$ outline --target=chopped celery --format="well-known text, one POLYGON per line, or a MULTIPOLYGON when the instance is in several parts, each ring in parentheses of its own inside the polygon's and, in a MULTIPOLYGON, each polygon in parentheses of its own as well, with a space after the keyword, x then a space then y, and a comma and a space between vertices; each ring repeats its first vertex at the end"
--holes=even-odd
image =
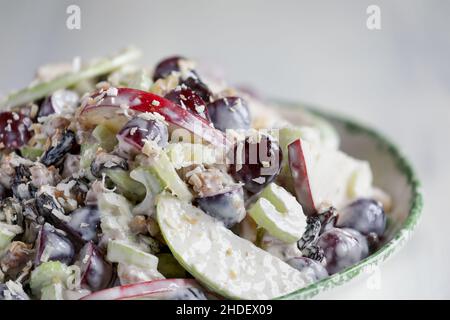
POLYGON ((58 261, 48 261, 50 262, 45 262, 40 265, 32 271, 30 279, 30 285, 32 292, 36 295, 40 294, 42 289, 46 287, 55 283, 61 283, 65 284, 66 280, 71 274, 70 269, 64 264, 58 261))
POLYGON ((101 124, 96 126, 92 133, 94 137, 99 143, 102 148, 108 152, 111 152, 114 148, 117 145, 118 141, 114 132, 112 131, 104 125, 102 124, 101 124))
POLYGON ((151 172, 153 169, 139 167, 130 172, 130 177, 145 186, 146 190, 146 194, 144 200, 136 206, 133 210, 133 214, 140 214, 152 216, 155 211, 155 196, 162 192, 164 188, 164 184, 155 174, 151 172))
POLYGON ((131 178, 129 172, 121 169, 115 168, 117 169, 108 169, 104 171, 105 175, 111 179, 118 189, 118 192, 124 195, 128 199, 132 201, 140 201, 144 199, 146 195, 146 190, 143 184, 140 183, 131 178))
POLYGON ((36 161, 38 157, 39 157, 43 154, 44 150, 41 148, 37 148, 28 146, 24 146, 20 148, 21 155, 25 158, 32 160, 32 161, 36 161))
POLYGON ((96 144, 84 144, 81 146, 81 150, 80 155, 81 153, 80 162, 80 166, 85 172, 85 176, 90 180, 95 180, 95 178, 92 174, 90 168, 91 164, 95 157, 97 151, 100 146, 98 143, 94 143, 96 144))
POLYGON ((254 219, 258 226, 265 228, 272 236, 281 240, 287 243, 293 243, 299 240, 304 232, 306 225, 306 217, 303 212, 302 206, 297 201, 295 197, 283 188, 271 182, 261 193, 257 202, 252 205, 248 211, 249 215, 254 219))
POLYGON ((189 202, 191 201, 193 197, 188 187, 184 181, 179 176, 170 160, 166 154, 162 152, 159 156, 159 158, 151 167, 165 183, 172 193, 182 200, 189 202))
POLYGON ((134 48, 129 48, 124 51, 110 58, 104 58, 90 65, 83 67, 80 71, 72 73, 68 73, 57 77, 47 82, 39 82, 28 87, 13 93, 0 102, 0 107, 13 107, 37 100, 57 90, 73 86, 84 80, 96 77, 110 72, 128 63, 137 59, 140 55, 140 51, 134 48))

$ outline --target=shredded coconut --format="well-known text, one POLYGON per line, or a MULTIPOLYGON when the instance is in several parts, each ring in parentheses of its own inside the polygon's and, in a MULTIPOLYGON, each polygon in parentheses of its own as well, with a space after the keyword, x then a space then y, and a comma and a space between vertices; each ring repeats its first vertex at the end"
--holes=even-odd
POLYGON ((165 119, 162 115, 156 112, 146 112, 138 114, 138 117, 143 119, 146 120, 150 120, 159 121, 167 125, 169 125, 168 124, 165 119))
POLYGON ((109 96, 114 97, 118 95, 118 89, 114 87, 111 87, 106 90, 106 95, 109 96))

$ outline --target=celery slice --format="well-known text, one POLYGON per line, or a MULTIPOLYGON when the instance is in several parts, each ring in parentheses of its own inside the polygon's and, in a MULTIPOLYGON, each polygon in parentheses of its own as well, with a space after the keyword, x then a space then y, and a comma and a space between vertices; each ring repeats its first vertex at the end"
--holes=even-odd
POLYGON ((92 134, 97 141, 99 142, 101 147, 108 152, 111 152, 117 144, 118 142, 115 133, 106 126, 102 124, 100 124, 96 126, 97 127, 93 130, 92 134))
POLYGON ((132 201, 140 201, 144 199, 146 194, 146 189, 143 184, 131 178, 129 172, 117 168, 115 169, 108 169, 104 171, 107 177, 109 177, 112 181, 118 188, 118 192, 124 195, 128 199, 132 201))
POLYGON ((37 100, 57 90, 72 86, 84 80, 96 77, 110 72, 140 57, 140 51, 134 48, 129 48, 111 58, 104 58, 90 65, 83 68, 78 72, 74 73, 67 73, 47 82, 41 82, 28 86, 28 87, 12 93, 0 102, 0 107, 13 107, 37 100))

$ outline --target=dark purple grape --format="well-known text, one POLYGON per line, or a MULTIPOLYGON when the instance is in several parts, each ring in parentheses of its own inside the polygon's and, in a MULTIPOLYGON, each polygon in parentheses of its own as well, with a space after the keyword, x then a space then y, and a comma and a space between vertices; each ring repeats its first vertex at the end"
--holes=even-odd
POLYGON ((242 187, 236 186, 225 190, 219 194, 195 199, 198 206, 209 215, 223 222, 226 227, 229 228, 242 220, 245 216, 246 212, 244 202, 244 196, 242 187))
POLYGON ((355 231, 348 232, 348 230, 334 228, 327 231, 320 236, 317 242, 318 246, 323 249, 326 260, 326 268, 329 274, 333 274, 353 265, 368 256, 368 250, 367 243, 364 237, 360 235, 355 231))
POLYGON ((342 228, 346 227, 354 229, 365 235, 370 233, 374 233, 381 237, 385 231, 386 223, 386 217, 382 205, 377 201, 370 199, 363 199, 365 198, 357 200, 346 207, 339 212, 339 215, 336 226, 342 228))
POLYGON ((208 113, 212 122, 216 128, 224 132, 228 129, 241 130, 245 130, 249 129, 251 124, 250 113, 248 106, 245 100, 241 98, 237 97, 227 97, 225 98, 219 99, 207 105, 208 113))
POLYGON ((328 272, 322 264, 312 259, 305 257, 296 257, 290 259, 286 261, 289 265, 305 274, 310 277, 315 281, 317 281, 325 278, 328 276, 328 272))
POLYGON ((196 94, 195 92, 190 89, 183 86, 184 87, 180 86, 165 95, 165 98, 179 105, 183 108, 186 109, 195 115, 200 116, 208 120, 209 118, 206 106, 206 104, 201 97, 196 94))
POLYGON ((172 72, 176 72, 180 71, 180 67, 179 62, 184 59, 183 57, 179 56, 174 56, 165 59, 159 62, 156 67, 154 73, 153 77, 153 81, 157 81, 159 79, 164 78, 171 74, 172 72))
POLYGON ((356 230, 349 228, 344 228, 340 229, 348 233, 354 237, 357 240, 361 247, 362 256, 364 257, 368 256, 369 252, 369 245, 370 245, 368 240, 367 237, 356 230))
POLYGON ((84 206, 86 207, 79 208, 69 214, 71 218, 67 225, 68 232, 78 237, 85 242, 92 241, 97 242, 98 238, 98 232, 100 220, 100 212, 96 206, 84 206))
POLYGON ((62 263, 69 265, 72 261, 75 254, 75 250, 73 245, 64 232, 60 230, 55 228, 51 224, 45 223, 42 227, 39 234, 37 239, 36 250, 36 257, 35 262, 37 266, 44 261, 59 261, 62 263))
POLYGON ((211 100, 212 93, 208 87, 199 77, 196 73, 195 71, 191 71, 188 77, 184 79, 181 80, 180 85, 184 85, 191 89, 192 90, 206 102, 209 103, 211 100))
POLYGON ((168 143, 168 129, 166 125, 160 121, 154 120, 147 120, 137 117, 135 117, 126 123, 117 135, 117 138, 119 142, 119 148, 127 153, 139 151, 144 145, 144 139, 154 141, 161 147, 165 147, 168 143))
POLYGON ((78 94, 76 92, 68 90, 58 90, 51 95, 46 97, 42 102, 39 108, 38 117, 43 117, 48 116, 55 113, 58 114, 72 113, 76 108, 78 104, 79 98, 78 94))
POLYGON ((101 178, 103 171, 107 169, 109 170, 113 169, 117 169, 127 171, 129 168, 127 160, 119 156, 105 152, 98 152, 95 157, 90 166, 91 172, 94 177, 101 178))
POLYGON ((32 135, 29 130, 32 123, 31 119, 27 117, 17 113, 13 112, 0 112, 0 143, 2 143, 4 148, 9 149, 17 149, 19 148, 28 142, 32 135))
POLYGON ((244 188, 251 193, 257 193, 276 178, 280 171, 282 158, 282 153, 277 142, 276 142, 264 134, 257 139, 253 137, 247 137, 244 142, 240 142, 235 145, 232 156, 230 167, 230 174, 238 181, 244 183, 244 188))
POLYGON ((98 248, 91 242, 88 242, 80 251, 78 257, 78 264, 80 265, 81 273, 81 281, 83 285, 88 287, 91 291, 96 291, 104 289, 110 286, 113 282, 114 278, 113 269, 112 265, 105 260, 103 252, 98 248))

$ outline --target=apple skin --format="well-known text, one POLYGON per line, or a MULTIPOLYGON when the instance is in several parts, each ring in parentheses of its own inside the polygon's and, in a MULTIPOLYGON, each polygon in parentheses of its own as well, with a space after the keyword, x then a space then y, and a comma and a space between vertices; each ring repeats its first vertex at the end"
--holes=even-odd
MULTIPOLYGON (((125 124, 128 119, 121 110, 121 106, 127 106, 131 113, 144 113, 148 112, 153 113, 157 113, 164 117, 165 121, 178 127, 183 128, 207 141, 217 146, 228 146, 228 142, 224 134, 220 131, 212 127, 210 122, 199 116, 195 115, 169 100, 155 94, 135 89, 127 88, 117 88, 117 95, 113 96, 105 96, 96 103, 87 103, 82 109, 79 114, 79 121, 89 126, 94 126, 102 123, 116 132, 125 124)), ((96 93, 91 97, 96 97, 100 93, 96 93)))
POLYGON ((307 165, 305 159, 305 155, 303 151, 301 139, 298 139, 288 145, 288 155, 289 165, 294 183, 294 187, 297 199, 302 206, 304 212, 308 217, 317 213, 317 209, 314 202, 312 192, 310 187, 310 183, 307 171, 307 165))
POLYGON ((95 292, 80 299, 83 300, 116 300, 135 299, 147 297, 153 297, 157 298, 166 293, 171 293, 179 289, 188 288, 195 288, 202 289, 194 279, 162 279, 160 280, 156 280, 120 286, 115 287, 95 292))

